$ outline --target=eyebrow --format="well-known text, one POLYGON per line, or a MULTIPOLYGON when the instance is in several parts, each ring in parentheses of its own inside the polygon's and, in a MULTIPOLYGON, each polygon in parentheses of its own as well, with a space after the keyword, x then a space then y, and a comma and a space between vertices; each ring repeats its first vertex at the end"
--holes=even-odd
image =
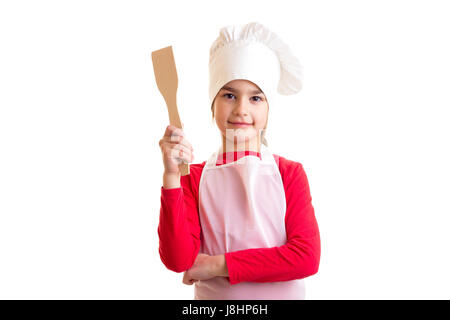
MULTIPOLYGON (((239 91, 234 88, 226 86, 223 86, 222 88, 223 90, 227 90, 235 93, 239 91)), ((262 94, 263 92, 261 90, 258 89, 250 91, 250 94, 262 94)))

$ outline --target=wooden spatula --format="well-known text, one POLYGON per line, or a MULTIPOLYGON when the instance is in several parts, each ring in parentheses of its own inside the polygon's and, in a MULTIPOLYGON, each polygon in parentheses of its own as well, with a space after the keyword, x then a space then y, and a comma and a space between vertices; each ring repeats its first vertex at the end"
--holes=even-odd
MULTIPOLYGON (((158 88, 165 100, 169 115, 170 124, 182 129, 182 127, 177 108, 176 98, 178 83, 178 78, 172 48, 171 46, 152 52, 152 58, 155 77, 158 88)), ((182 176, 190 174, 188 163, 182 163, 179 167, 182 176)))

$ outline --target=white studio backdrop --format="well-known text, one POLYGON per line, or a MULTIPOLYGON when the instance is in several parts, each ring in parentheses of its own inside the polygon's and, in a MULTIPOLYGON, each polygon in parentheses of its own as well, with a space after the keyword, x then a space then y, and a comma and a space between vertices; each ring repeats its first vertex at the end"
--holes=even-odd
POLYGON ((0 10, 0 299, 193 299, 193 287, 182 285, 182 275, 167 270, 159 259, 157 234, 163 166, 158 143, 168 123, 167 109, 154 81, 150 52, 172 44, 179 76, 178 104, 187 137, 194 147, 194 164, 206 160, 219 144, 219 131, 212 122, 208 101, 208 49, 224 25, 257 21, 267 26, 287 41, 305 67, 305 87, 299 95, 281 98, 270 110, 267 138, 272 152, 302 163, 308 176, 322 243, 320 272, 306 280, 307 299, 450 299, 450 258, 448 253, 450 216, 449 192, 450 188, 449 151, 450 26, 448 2, 440 1, 55 1, 1 1, 0 10))

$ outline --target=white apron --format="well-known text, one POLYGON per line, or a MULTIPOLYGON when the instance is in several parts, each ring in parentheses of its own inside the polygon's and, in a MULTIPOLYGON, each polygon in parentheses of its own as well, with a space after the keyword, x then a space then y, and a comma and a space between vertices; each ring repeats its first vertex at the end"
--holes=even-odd
MULTIPOLYGON (((206 163, 202 173, 199 185, 199 214, 202 231, 200 254, 217 255, 245 249, 274 247, 286 244, 285 216, 286 210, 286 201, 283 183, 278 166, 273 156, 265 145, 261 143, 261 159, 254 155, 248 155, 241 158, 236 161, 216 166, 217 160, 223 149, 214 153, 206 163)), ((220 300, 218 299, 235 300, 263 299, 272 300, 304 299, 304 279, 287 281, 262 283, 254 282, 242 282, 231 286, 226 277, 216 277, 212 279, 195 283, 195 299, 220 300)))

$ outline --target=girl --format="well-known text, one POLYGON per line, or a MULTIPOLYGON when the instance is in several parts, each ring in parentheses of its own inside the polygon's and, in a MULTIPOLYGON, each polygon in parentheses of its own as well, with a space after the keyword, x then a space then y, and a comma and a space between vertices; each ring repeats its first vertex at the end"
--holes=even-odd
POLYGON ((189 175, 181 176, 178 167, 181 161, 190 163, 193 159, 193 148, 184 135, 183 130, 169 125, 160 141, 165 171, 161 191, 161 207, 158 231, 160 242, 159 251, 161 259, 167 268, 176 272, 184 272, 183 283, 190 285, 195 284, 195 299, 304 299, 305 293, 303 279, 317 273, 320 259, 320 236, 312 204, 308 181, 302 164, 270 153, 265 138, 268 116, 269 103, 274 101, 276 94, 293 94, 301 89, 302 68, 287 46, 279 37, 259 23, 252 23, 242 26, 230 26, 221 29, 219 36, 210 49, 210 98, 212 114, 222 136, 222 145, 208 160, 198 164, 191 164, 189 175))

